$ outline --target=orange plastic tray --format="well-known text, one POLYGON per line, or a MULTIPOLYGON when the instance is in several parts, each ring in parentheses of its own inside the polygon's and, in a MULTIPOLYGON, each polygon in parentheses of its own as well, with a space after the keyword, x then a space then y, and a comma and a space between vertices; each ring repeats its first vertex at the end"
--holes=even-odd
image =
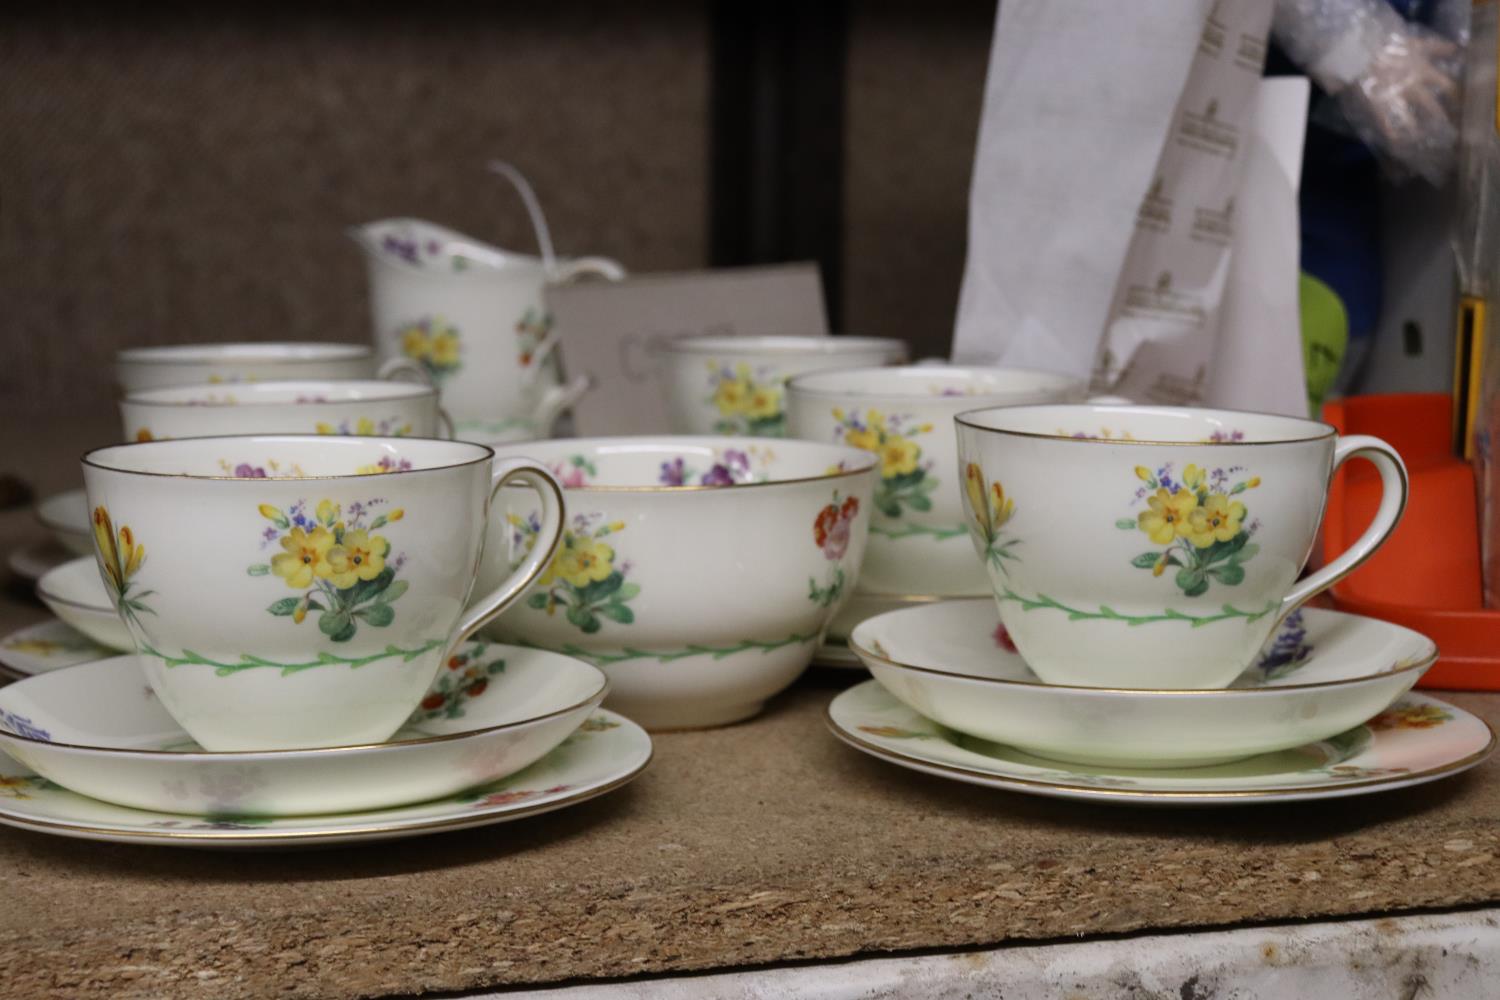
MULTIPOLYGON (((1451 454, 1451 399, 1445 394, 1401 394, 1353 397, 1325 404, 1323 417, 1343 434, 1371 434, 1390 442, 1404 457, 1412 481, 1406 514, 1388 541, 1370 560, 1330 590, 1335 607, 1390 621, 1429 635, 1439 646, 1440 660, 1423 678, 1420 687, 1500 691, 1500 609, 1483 608, 1475 483, 1472 466, 1451 454)), ((1349 461, 1333 479, 1323 527, 1323 554, 1326 562, 1341 552, 1369 525, 1380 498, 1379 477, 1367 462, 1349 461)))

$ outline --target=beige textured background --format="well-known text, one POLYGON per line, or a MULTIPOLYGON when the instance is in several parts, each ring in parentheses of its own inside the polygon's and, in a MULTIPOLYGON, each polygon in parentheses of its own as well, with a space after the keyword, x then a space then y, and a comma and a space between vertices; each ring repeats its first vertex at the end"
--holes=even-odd
MULTIPOLYGON (((362 259, 342 233, 347 225, 391 215, 418 215, 517 249, 532 249, 530 228, 512 190, 482 169, 487 158, 506 156, 530 174, 548 211, 560 251, 614 255, 636 271, 701 267, 709 257, 710 33, 707 3, 644 0, 631 4, 415 6, 333 14, 201 6, 0 12, 0 417, 12 442, 32 417, 93 427, 114 421, 109 359, 120 345, 206 340, 318 339, 360 341, 368 336, 362 259)), ((920 354, 946 354, 963 262, 967 189, 994 5, 877 0, 850 5, 846 139, 843 330, 908 338, 920 354)))

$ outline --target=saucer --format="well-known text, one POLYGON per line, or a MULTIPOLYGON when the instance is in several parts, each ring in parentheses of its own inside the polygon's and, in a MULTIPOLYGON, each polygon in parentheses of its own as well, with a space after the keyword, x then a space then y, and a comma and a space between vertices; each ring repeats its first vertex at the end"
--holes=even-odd
POLYGON ((70 560, 48 571, 36 583, 36 595, 64 622, 96 642, 112 649, 133 651, 135 647, 126 626, 114 608, 102 581, 96 559, 91 555, 70 560))
POLYGON ((441 680, 400 732, 385 743, 332 748, 238 752, 204 752, 175 722, 147 684, 136 656, 120 656, 28 678, 0 690, 0 748, 31 770, 74 792, 133 808, 181 813, 291 816, 381 809, 446 796, 508 776, 536 761, 583 724, 606 694, 607 680, 598 668, 559 654, 492 645, 474 658, 455 656, 443 673, 461 679, 443 691, 441 680))
POLYGON ((15 577, 34 582, 51 569, 77 557, 75 553, 63 548, 55 539, 49 537, 43 540, 11 551, 6 558, 7 566, 15 577))
POLYGON ((47 497, 37 503, 35 511, 38 520, 50 531, 61 546, 76 556, 92 554, 93 549, 86 491, 81 487, 47 497))
POLYGON ((503 780, 429 802, 394 809, 319 816, 276 818, 226 814, 191 816, 126 808, 91 799, 64 789, 0 755, 0 823, 80 839, 207 848, 268 848, 388 840, 504 822, 572 806, 619 788, 637 776, 649 762, 653 750, 646 732, 624 717, 602 709, 593 711, 576 731, 530 767, 503 780))
POLYGON ((1083 801, 1160 806, 1231 805, 1338 798, 1419 785, 1469 769, 1490 756, 1496 736, 1484 721, 1457 707, 1423 695, 1409 694, 1367 723, 1325 740, 1220 766, 1148 770, 1108 769, 1061 764, 942 728, 896 700, 874 679, 850 688, 833 699, 825 719, 836 737, 860 751, 912 770, 991 788, 1083 801))
POLYGON ((889 612, 906 608, 925 606, 942 601, 968 599, 920 595, 885 595, 854 592, 832 620, 828 628, 825 645, 845 643, 858 625, 866 619, 889 612))
POLYGON ((1230 688, 1177 691, 1075 687, 1043 684, 1008 643, 993 599, 944 602, 885 614, 860 624, 849 644, 880 682, 907 706, 949 728, 1056 760, 1112 767, 1178 767, 1213 764, 1312 743, 1351 729, 1380 712, 1413 686, 1435 659, 1438 650, 1429 638, 1397 625, 1342 612, 1308 609, 1288 617, 1254 663, 1230 688))
POLYGON ((0 639, 0 672, 15 678, 27 677, 118 655, 116 651, 99 645, 85 635, 55 618, 23 628, 0 639))

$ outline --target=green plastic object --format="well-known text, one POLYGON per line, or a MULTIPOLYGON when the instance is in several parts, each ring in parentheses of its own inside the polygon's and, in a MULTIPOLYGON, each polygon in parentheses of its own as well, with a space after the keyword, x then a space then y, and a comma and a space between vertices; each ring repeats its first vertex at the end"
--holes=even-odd
POLYGON ((1346 310, 1338 295, 1326 284, 1304 271, 1299 278, 1300 319, 1309 412, 1310 416, 1317 418, 1325 398, 1338 376, 1348 345, 1348 322, 1346 310))

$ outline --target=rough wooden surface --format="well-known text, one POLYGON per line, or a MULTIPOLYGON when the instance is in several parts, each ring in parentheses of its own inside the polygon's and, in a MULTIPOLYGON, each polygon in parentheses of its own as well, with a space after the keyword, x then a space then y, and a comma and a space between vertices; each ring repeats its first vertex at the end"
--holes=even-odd
MULTIPOLYGON (((288 853, 219 853, 86 843, 0 827, 0 997, 363 997, 716 968, 879 952, 1459 906, 1500 900, 1500 761, 1423 788, 1324 804, 1191 811, 1106 808, 1008 795, 928 778, 862 756, 838 743, 823 729, 822 707, 852 675, 809 676, 758 720, 721 730, 660 736, 655 763, 637 782, 612 795, 563 812, 490 828, 366 846, 288 853)), ((81 425, 42 437, 15 435, 9 455, 45 492, 71 485, 72 455, 108 429, 81 425)), ((23 587, 10 582, 0 595, 0 635, 46 614, 23 587)), ((40 530, 25 510, 0 514, 0 554, 36 538, 40 530)), ((1453 695, 1457 703, 1500 723, 1500 695, 1453 695)))

